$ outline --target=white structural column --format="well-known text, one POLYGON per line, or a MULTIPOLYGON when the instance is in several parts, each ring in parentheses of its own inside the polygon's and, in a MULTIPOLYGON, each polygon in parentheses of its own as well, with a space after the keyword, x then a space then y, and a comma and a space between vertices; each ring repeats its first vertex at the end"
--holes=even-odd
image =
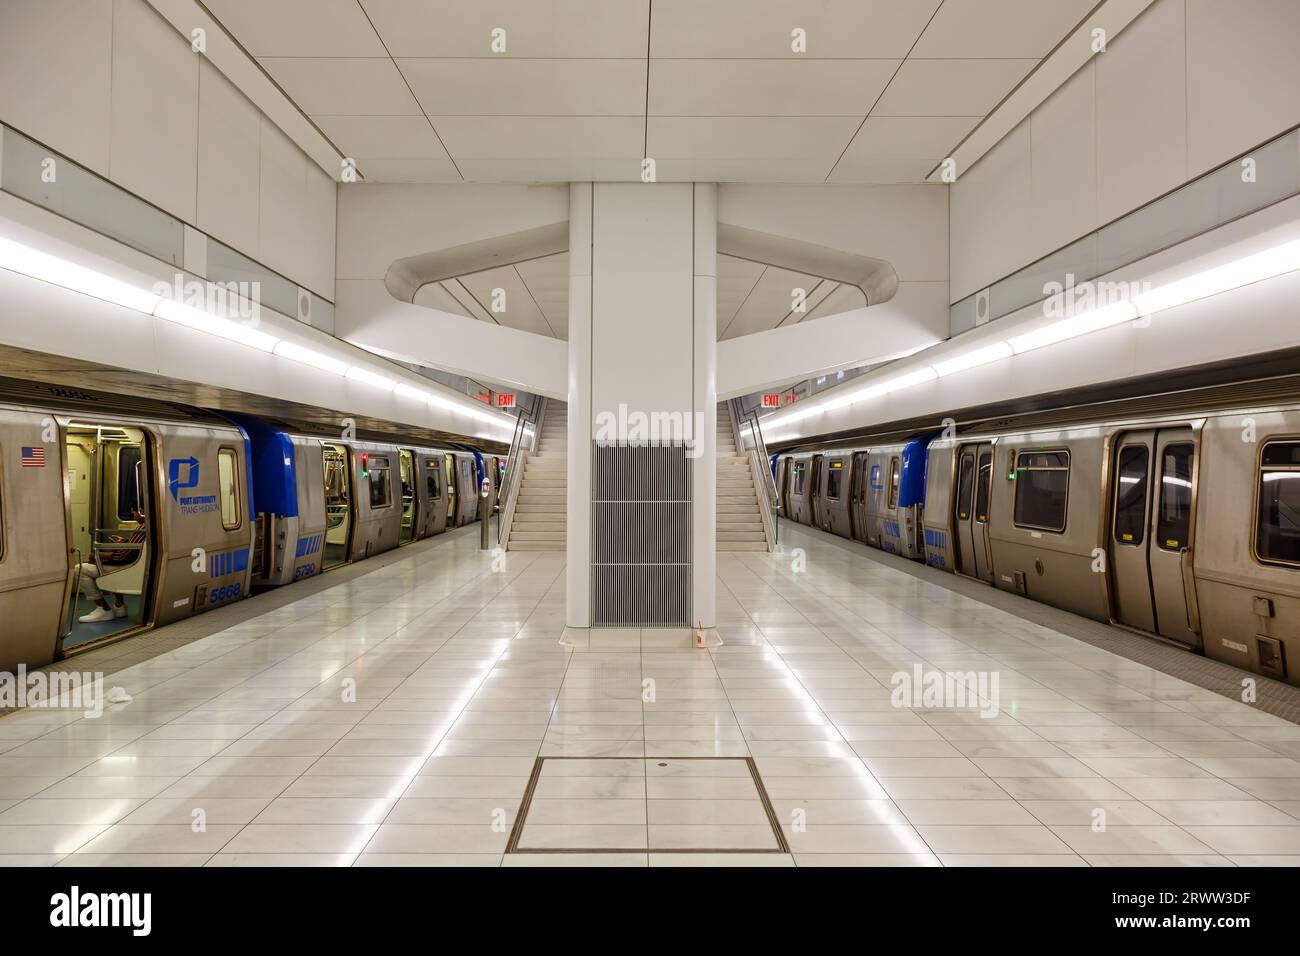
POLYGON ((696 620, 708 628, 716 627, 716 489, 717 349, 717 188, 715 184, 693 184, 694 307, 693 324, 694 346, 694 384, 693 405, 702 431, 696 438, 700 453, 693 463, 693 499, 692 522, 693 548, 693 595, 696 620))
POLYGON ((593 440, 608 436, 609 422, 634 423, 626 438, 685 439, 692 448, 692 621, 713 628, 716 624, 716 189, 712 184, 573 183, 570 192, 570 252, 567 537, 567 625, 574 628, 591 627, 591 461, 593 440), (637 419, 684 424, 681 434, 636 435, 637 419))
POLYGON ((593 183, 572 183, 570 190, 570 204, 568 370, 568 443, 566 546, 566 626, 580 628, 590 627, 591 547, 592 528, 591 483, 593 416, 591 399, 592 365, 593 220, 594 188, 593 183))

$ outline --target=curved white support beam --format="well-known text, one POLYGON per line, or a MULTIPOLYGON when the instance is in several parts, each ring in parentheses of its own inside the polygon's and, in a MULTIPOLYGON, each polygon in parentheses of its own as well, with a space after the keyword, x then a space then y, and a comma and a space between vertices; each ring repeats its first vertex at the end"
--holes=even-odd
POLYGON ((361 348, 396 359, 531 391, 551 398, 564 399, 567 395, 567 342, 395 300, 382 279, 367 280, 339 280, 336 285, 336 335, 361 348))
POLYGON ((901 283, 891 301, 802 323, 718 342, 718 399, 723 400, 842 369, 877 363, 902 356, 942 341, 948 334, 947 286, 943 283, 901 283))

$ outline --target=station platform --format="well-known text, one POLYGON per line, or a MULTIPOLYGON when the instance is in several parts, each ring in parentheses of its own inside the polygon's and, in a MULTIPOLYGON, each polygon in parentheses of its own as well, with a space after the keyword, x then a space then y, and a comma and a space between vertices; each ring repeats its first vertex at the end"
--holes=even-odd
POLYGON ((564 645, 564 555, 550 552, 479 552, 477 529, 468 528, 202 616, 173 637, 166 630, 72 659, 63 666, 101 669, 133 698, 92 719, 75 712, 29 709, 0 718, 0 865, 681 865, 1084 866, 1131 865, 1244 866, 1300 863, 1300 725, 1182 677, 1033 619, 1002 595, 784 523, 781 551, 718 555, 720 648, 695 649, 688 629, 593 629, 578 646, 564 645), (891 698, 901 675, 935 671, 998 676, 966 710, 891 698))

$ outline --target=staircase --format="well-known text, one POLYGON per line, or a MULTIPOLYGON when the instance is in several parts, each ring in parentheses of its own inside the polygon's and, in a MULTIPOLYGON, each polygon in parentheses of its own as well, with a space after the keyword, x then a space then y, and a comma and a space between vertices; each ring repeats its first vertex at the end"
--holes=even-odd
POLYGON ((537 449, 527 457, 514 513, 506 543, 506 550, 525 551, 566 551, 567 491, 567 406, 564 402, 548 401, 538 437, 537 449))
POLYGON ((727 402, 721 402, 717 409, 717 551, 767 551, 768 547, 763 528, 761 513, 748 457, 737 450, 733 434, 731 417, 727 402))

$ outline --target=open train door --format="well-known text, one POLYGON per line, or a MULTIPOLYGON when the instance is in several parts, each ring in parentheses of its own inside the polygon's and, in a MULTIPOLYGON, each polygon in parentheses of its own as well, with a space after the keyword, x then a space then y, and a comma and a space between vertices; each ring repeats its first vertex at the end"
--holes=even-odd
MULTIPOLYGON (((140 428, 101 422, 84 422, 68 421, 64 433, 66 455, 71 543, 69 554, 69 596, 61 642, 62 653, 82 650, 153 623, 152 597, 159 538, 155 521, 152 436, 140 428)), ((182 489, 187 481, 197 481, 198 465, 190 459, 180 462, 174 481, 182 489)))
POLYGON ((346 445, 322 441, 326 528, 325 544, 321 569, 328 569, 345 564, 350 560, 352 533, 355 522, 355 511, 351 451, 346 445))

